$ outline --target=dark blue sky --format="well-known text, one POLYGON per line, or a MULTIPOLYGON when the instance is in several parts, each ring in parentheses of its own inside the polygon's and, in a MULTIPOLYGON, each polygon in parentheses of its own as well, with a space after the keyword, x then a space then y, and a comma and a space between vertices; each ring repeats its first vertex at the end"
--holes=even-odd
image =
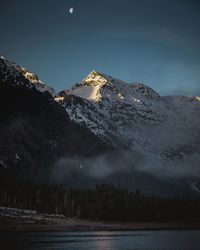
POLYGON ((103 72, 128 82, 140 81, 152 87, 163 95, 174 94, 200 95, 200 1, 196 0, 97 0, 14 0, 1 1, 0 10, 0 28, 1 32, 0 47, 0 54, 38 74, 41 80, 46 82, 57 90, 63 89, 81 80, 93 69, 103 72), (68 9, 74 6, 74 14, 69 14, 68 9))

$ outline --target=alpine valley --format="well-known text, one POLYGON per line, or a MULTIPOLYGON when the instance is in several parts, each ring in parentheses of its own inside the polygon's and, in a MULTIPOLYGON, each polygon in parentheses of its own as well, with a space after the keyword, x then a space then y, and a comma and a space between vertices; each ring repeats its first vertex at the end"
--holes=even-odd
POLYGON ((139 190, 148 195, 175 196, 190 196, 199 197, 200 193, 200 96, 160 96, 156 91, 141 83, 126 83, 110 76, 93 70, 83 81, 57 93, 54 89, 41 81, 38 76, 2 57, 0 61, 0 168, 1 176, 12 178, 22 178, 27 180, 46 181, 60 183, 67 186, 92 186, 98 183, 110 183, 124 187, 130 190, 139 190))

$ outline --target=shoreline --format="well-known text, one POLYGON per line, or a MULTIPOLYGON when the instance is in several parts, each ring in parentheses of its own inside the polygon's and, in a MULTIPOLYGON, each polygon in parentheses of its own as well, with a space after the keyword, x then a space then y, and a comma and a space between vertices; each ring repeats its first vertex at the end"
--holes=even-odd
POLYGON ((200 223, 188 222, 133 222, 129 223, 115 222, 104 222, 73 218, 54 218, 44 217, 39 219, 37 218, 32 218, 28 220, 24 218, 14 218, 0 217, 0 232, 12 231, 16 232, 47 231, 51 232, 58 231, 74 232, 89 231, 118 231, 151 230, 200 230, 200 223))

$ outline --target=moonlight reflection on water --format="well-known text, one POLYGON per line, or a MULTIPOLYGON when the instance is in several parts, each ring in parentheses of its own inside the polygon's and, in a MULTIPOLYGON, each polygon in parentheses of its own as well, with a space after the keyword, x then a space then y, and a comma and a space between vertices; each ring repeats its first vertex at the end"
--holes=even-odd
POLYGON ((76 250, 94 250, 92 249, 101 250, 125 250, 129 249, 134 250, 138 249, 143 250, 149 249, 154 250, 159 250, 163 249, 168 250, 198 250, 200 245, 200 230, 165 230, 161 231, 123 231, 113 232, 109 231, 95 232, 43 232, 9 233, 4 233, 0 235, 0 240, 2 249, 18 249, 22 250, 24 249, 29 250, 34 249, 41 250, 46 249, 51 250, 61 250, 65 249, 76 250))

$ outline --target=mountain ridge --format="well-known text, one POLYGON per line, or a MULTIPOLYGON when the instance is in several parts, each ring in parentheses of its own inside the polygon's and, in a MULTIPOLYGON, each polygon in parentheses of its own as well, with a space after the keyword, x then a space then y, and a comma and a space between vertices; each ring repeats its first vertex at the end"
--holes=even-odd
POLYGON ((35 84, 42 83, 36 75, 6 60, 0 58, 0 99, 1 119, 0 126, 1 130, 0 139, 0 169, 8 173, 13 165, 15 170, 24 174, 30 167, 33 172, 42 172, 49 176, 50 172, 49 166, 54 168, 53 175, 59 176, 59 181, 67 177, 67 182, 71 183, 71 174, 79 177, 78 182, 82 184, 85 177, 91 183, 100 179, 106 182, 110 182, 131 188, 138 188, 149 194, 162 193, 170 194, 172 189, 180 195, 183 189, 187 192, 194 192, 198 193, 200 172, 199 166, 200 154, 200 102, 198 97, 172 96, 161 96, 151 88, 141 83, 135 83, 129 84, 105 74, 93 71, 82 81, 68 89, 60 92, 54 96, 50 91, 38 88, 35 84), (162 192, 158 191, 162 185, 162 192), (151 185, 151 190, 147 191, 151 185))
MULTIPOLYGON (((117 80, 109 76, 109 81, 101 76, 97 75, 93 72, 87 76, 83 81, 64 91, 60 92, 60 96, 62 97, 61 105, 66 106, 66 109, 70 117, 77 122, 84 123, 83 119, 80 118, 80 113, 83 118, 89 118, 87 113, 90 113, 90 109, 95 111, 95 116, 98 112, 98 118, 95 122, 95 117, 91 117, 90 121, 100 129, 102 125, 102 120, 106 120, 108 124, 113 117, 115 112, 118 112, 120 117, 114 117, 113 124, 116 123, 116 119, 120 120, 124 115, 124 119, 128 121, 131 119, 137 124, 139 122, 146 123, 154 125, 161 122, 167 122, 172 123, 180 119, 180 125, 183 121, 185 115, 181 116, 180 109, 182 113, 188 111, 188 122, 194 121, 195 125, 199 120, 197 114, 199 114, 199 104, 198 97, 170 96, 160 96, 157 92, 145 85, 140 83, 128 84, 122 81, 117 80), (79 99, 75 100, 77 97, 82 99, 84 105, 80 105, 79 99), (70 102, 71 108, 67 107, 70 102), (66 105, 64 99, 66 96, 66 105), (73 106, 73 102, 77 104, 73 106), (88 91, 88 84, 90 88, 88 91)), ((91 127, 85 123, 86 126, 90 127, 95 134, 98 134, 98 129, 95 131, 94 125, 91 127)), ((110 124, 111 130, 114 128, 110 124)))

